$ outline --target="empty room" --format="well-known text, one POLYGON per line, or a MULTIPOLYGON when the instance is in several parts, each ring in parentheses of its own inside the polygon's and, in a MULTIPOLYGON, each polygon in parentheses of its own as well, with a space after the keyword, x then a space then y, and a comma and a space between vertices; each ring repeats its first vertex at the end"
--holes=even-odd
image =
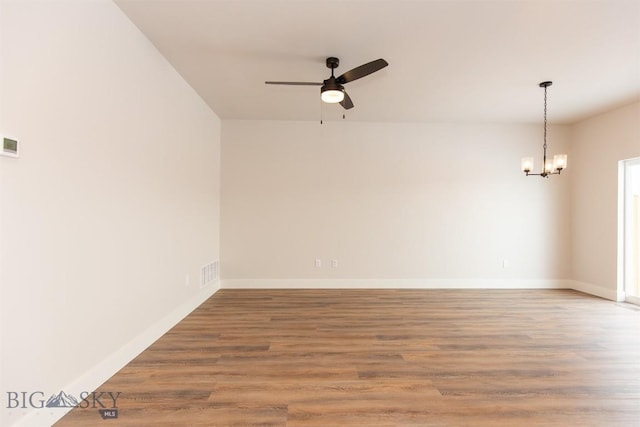
POLYGON ((640 415, 640 0, 0 0, 0 426, 117 426, 638 426, 640 415))

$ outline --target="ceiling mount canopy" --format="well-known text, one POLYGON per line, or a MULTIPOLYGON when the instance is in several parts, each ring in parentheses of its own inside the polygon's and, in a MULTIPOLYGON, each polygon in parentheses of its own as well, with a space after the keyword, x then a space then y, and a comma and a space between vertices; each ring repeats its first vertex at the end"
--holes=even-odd
POLYGON ((542 171, 539 173, 531 173, 534 166, 534 157, 524 157, 521 161, 521 169, 528 176, 532 175, 547 178, 551 175, 559 175, 563 169, 567 167, 567 154, 560 154, 554 155, 553 160, 547 158, 547 88, 552 85, 552 81, 546 81, 539 83, 539 87, 544 88, 544 133, 543 154, 542 171))

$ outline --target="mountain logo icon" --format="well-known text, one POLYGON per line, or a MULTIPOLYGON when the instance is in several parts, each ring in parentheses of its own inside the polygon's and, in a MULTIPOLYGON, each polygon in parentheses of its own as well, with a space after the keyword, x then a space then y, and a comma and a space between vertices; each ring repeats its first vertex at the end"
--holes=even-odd
POLYGON ((53 394, 46 402, 45 406, 49 408, 56 408, 54 407, 63 408, 70 408, 74 407, 78 405, 78 401, 74 396, 66 394, 64 391, 60 391, 57 395, 53 394))

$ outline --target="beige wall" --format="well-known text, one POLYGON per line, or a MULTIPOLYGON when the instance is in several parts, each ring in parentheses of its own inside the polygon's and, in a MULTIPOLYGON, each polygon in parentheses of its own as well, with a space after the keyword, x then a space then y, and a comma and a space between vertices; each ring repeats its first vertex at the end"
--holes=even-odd
MULTIPOLYGON (((0 131, 14 135, 21 143, 20 159, 0 157, 0 221, 1 391, 4 400, 8 391, 44 391, 48 396, 61 390, 74 394, 86 389, 66 389, 71 385, 91 390, 112 373, 104 369, 85 384, 77 380, 164 320, 184 304, 192 306, 212 292, 198 287, 199 267, 219 257, 219 167, 220 121, 215 115, 111 1, 89 1, 1 1, 0 6, 0 108, 0 131), (191 284, 186 286, 186 275, 190 275, 191 284)), ((25 410, 7 410, 3 399, 1 425, 10 425, 24 415, 25 410)), ((45 412, 32 425, 48 425, 45 412)), ((123 358, 136 355, 130 348, 123 358)))
MULTIPOLYGON (((571 169, 564 176, 547 179, 525 176, 519 171, 520 157, 531 154, 541 158, 542 130, 541 125, 380 124, 372 123, 327 122, 224 121, 222 127, 222 269, 224 286, 354 286, 502 286, 507 280, 510 286, 554 286, 570 276, 569 188, 571 169), (323 260, 322 268, 313 267, 316 256, 323 260), (331 258, 338 259, 338 268, 331 268, 331 258)), ((566 127, 550 128, 550 152, 568 152, 566 127)))
MULTIPOLYGON (((21 159, 0 158, 0 392, 38 390, 53 393, 71 384, 90 388, 116 364, 102 364, 115 353, 122 352, 121 362, 137 353, 131 342, 144 342, 185 313, 213 291, 198 288, 198 267, 221 256, 223 277, 228 286, 559 286, 571 279, 577 288, 607 295, 616 292, 617 160, 640 155, 639 103, 568 127, 550 127, 550 152, 569 152, 569 169, 559 178, 524 177, 518 168, 521 156, 541 154, 541 125, 410 124, 331 122, 226 121, 222 123, 111 1, 0 1, 0 130, 21 140, 21 159), (315 258, 322 258, 322 268, 313 267, 315 258), (338 259, 338 268, 331 268, 331 258, 338 259)), ((10 425, 22 416, 2 406, 1 425, 10 425)))
POLYGON ((577 288, 611 298, 616 298, 617 285, 618 205, 618 161, 640 156, 640 102, 591 118, 573 126, 571 131, 572 151, 571 167, 572 171, 572 276, 575 280, 577 288))

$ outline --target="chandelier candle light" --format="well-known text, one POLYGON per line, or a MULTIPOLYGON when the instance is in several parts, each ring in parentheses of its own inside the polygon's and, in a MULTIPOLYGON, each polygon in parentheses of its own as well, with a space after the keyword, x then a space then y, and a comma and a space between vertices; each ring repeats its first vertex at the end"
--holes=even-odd
POLYGON ((526 176, 535 175, 545 178, 551 175, 560 174, 562 170, 567 167, 567 154, 558 154, 553 156, 553 160, 547 158, 547 87, 552 85, 552 81, 539 82, 539 86, 544 88, 544 133, 543 156, 543 169, 541 173, 530 173, 534 166, 534 161, 533 157, 524 157, 521 161, 521 168, 524 173, 525 171, 526 176))

